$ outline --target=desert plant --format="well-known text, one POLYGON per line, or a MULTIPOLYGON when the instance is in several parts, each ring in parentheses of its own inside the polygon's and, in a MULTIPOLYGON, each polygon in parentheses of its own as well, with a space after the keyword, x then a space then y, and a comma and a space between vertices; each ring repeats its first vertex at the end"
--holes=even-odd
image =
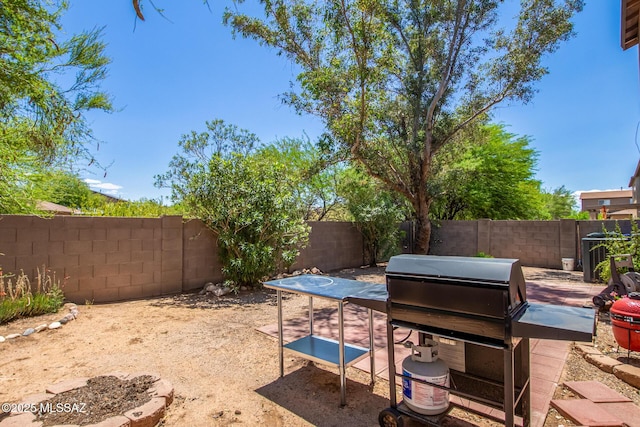
POLYGON ((220 260, 223 264, 222 271, 227 285, 237 290, 242 285, 257 286, 264 277, 289 268, 308 241, 309 227, 304 221, 295 193, 290 186, 282 184, 292 181, 286 164, 254 150, 259 141, 255 135, 219 120, 207 122, 208 132, 185 135, 179 143, 182 152, 175 155, 170 163, 170 169, 165 175, 157 176, 157 186, 171 186, 173 201, 181 203, 187 214, 201 219, 206 226, 217 234, 220 260))
MULTIPOLYGON (((594 270, 603 282, 607 283, 611 277, 610 262, 610 256, 620 255, 624 255, 628 254, 632 256, 635 271, 640 271, 640 229, 636 221, 631 221, 631 234, 627 235, 622 233, 619 223, 617 221, 613 232, 607 230, 603 224, 603 232, 606 238, 602 243, 594 246, 591 250, 604 247, 608 255, 606 259, 597 264, 594 270)), ((621 268, 618 273, 625 273, 627 269, 621 268)))
POLYGON ((64 300, 64 296, 60 280, 56 279, 55 272, 52 273, 43 266, 42 270, 38 267, 35 288, 23 270, 17 276, 10 274, 4 274, 0 268, 0 325, 19 318, 57 312, 64 300))

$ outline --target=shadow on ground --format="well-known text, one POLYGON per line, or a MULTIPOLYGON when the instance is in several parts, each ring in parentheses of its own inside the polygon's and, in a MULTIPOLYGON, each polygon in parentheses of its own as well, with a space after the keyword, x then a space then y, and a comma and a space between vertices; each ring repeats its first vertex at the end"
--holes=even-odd
MULTIPOLYGON (((160 307, 177 307, 197 309, 209 309, 222 308, 252 304, 265 304, 275 306, 277 305, 277 300, 276 291, 265 289, 260 290, 242 291, 236 294, 232 293, 219 297, 211 295, 201 295, 198 293, 189 293, 176 295, 162 298, 150 303, 151 306, 160 307)), ((292 298, 292 294, 283 293, 282 297, 285 301, 290 298, 292 298)))
MULTIPOLYGON (((347 378, 346 399, 346 407, 339 406, 340 396, 339 375, 315 366, 311 361, 307 364, 262 387, 255 389, 257 393, 274 403, 295 414, 313 425, 320 426, 328 426, 325 414, 340 411, 344 413, 340 415, 341 425, 356 425, 353 421, 370 418, 368 425, 377 425, 378 414, 384 409, 389 407, 389 400, 372 392, 372 386, 353 381, 347 378), (296 399, 291 399, 291 389, 296 389, 296 399)), ((444 427, 472 427, 476 425, 449 415, 444 417, 439 424, 444 427)), ((416 427, 425 425, 403 416, 404 425, 408 427, 416 427)))

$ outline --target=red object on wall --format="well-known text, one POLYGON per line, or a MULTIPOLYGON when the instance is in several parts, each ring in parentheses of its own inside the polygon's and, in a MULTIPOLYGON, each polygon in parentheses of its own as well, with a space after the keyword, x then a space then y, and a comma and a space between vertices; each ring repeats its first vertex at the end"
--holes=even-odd
POLYGON ((623 348, 633 351, 640 351, 640 293, 632 292, 629 296, 615 301, 610 310, 610 316, 612 324, 612 331, 617 342, 623 348))

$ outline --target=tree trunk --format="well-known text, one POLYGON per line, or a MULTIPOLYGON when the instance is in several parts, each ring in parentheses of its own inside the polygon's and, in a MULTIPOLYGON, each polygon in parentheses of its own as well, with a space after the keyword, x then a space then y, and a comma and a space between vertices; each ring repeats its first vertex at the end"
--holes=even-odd
POLYGON ((429 214, 430 200, 428 200, 425 194, 418 194, 417 206, 415 207, 416 219, 416 233, 415 254, 428 254, 431 231, 431 224, 429 218, 429 214))

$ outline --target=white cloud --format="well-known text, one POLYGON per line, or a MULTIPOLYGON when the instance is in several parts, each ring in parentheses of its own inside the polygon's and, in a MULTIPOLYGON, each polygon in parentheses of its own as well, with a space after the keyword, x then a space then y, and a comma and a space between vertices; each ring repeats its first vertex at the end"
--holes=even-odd
POLYGON ((621 187, 619 188, 610 189, 602 190, 597 189, 587 190, 578 191, 575 193, 583 193, 596 192, 615 191, 627 190, 632 189, 628 187, 626 188, 621 187))
POLYGON ((119 190, 123 188, 122 186, 116 184, 110 183, 102 182, 98 180, 91 179, 87 179, 83 180, 88 184, 90 188, 101 193, 110 195, 114 195, 114 196, 119 194, 119 190))

